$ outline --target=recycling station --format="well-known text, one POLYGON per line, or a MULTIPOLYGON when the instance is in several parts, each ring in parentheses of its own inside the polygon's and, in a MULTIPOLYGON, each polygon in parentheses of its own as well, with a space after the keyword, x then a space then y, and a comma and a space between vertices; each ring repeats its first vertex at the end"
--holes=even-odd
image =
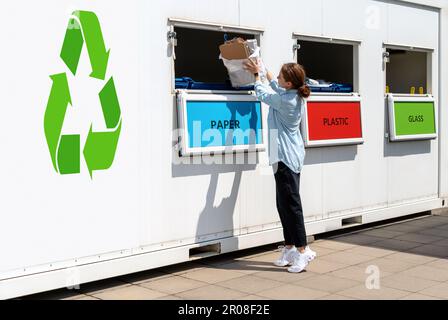
POLYGON ((266 67, 276 75, 283 63, 296 62, 304 65, 312 93, 303 111, 300 128, 307 151, 301 178, 301 195, 307 231, 309 236, 447 207, 448 193, 448 40, 448 3, 444 0, 319 0, 285 0, 280 4, 266 0, 187 1, 171 0, 90 1, 84 0, 36 1, 18 0, 4 2, 0 30, 4 30, 0 78, 3 121, 0 130, 2 156, 0 160, 1 218, 0 300, 77 285, 282 241, 283 235, 276 207, 274 176, 268 161, 268 106, 256 99, 253 85, 233 87, 218 48, 228 39, 241 38, 256 43, 266 67))

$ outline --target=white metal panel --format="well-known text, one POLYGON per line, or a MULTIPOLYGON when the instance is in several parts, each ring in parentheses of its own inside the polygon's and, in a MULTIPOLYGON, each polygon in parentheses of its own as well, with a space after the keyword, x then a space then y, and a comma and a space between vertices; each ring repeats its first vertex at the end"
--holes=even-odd
POLYGON ((363 8, 364 16, 364 20, 362 24, 362 31, 363 29, 362 37, 365 42, 371 41, 372 44, 387 38, 389 25, 388 12, 388 3, 386 2, 374 0, 369 0, 365 2, 365 7, 363 8))
POLYGON ((388 186, 389 192, 389 203, 398 203, 413 199, 438 195, 438 188, 437 141, 432 140, 430 141, 415 141, 396 143, 393 145, 396 156, 391 156, 389 160, 388 177, 389 182, 388 186), (416 153, 417 150, 422 153, 416 153))
POLYGON ((230 25, 221 23, 211 22, 207 22, 194 20, 177 18, 171 18, 171 16, 168 20, 170 24, 176 27, 195 29, 202 30, 218 31, 225 32, 233 32, 247 34, 261 34, 265 31, 261 28, 241 26, 237 25, 230 25))
POLYGON ((311 2, 304 0, 284 0, 281 4, 269 1, 265 1, 261 6, 259 1, 251 0, 240 1, 240 23, 243 25, 268 25, 274 27, 269 29, 271 33, 277 29, 286 28, 285 33, 299 31, 304 33, 317 34, 322 34, 322 12, 323 0, 319 0, 311 2))
MULTIPOLYGON (((4 4, 9 14, 0 19, 1 30, 14 30, 3 35, 11 49, 0 51, 1 86, 3 90, 0 99, 5 121, 0 128, 2 155, 0 162, 1 193, 0 211, 3 215, 0 236, 1 249, 0 272, 13 269, 124 249, 138 246, 138 238, 134 232, 138 225, 140 209, 138 126, 138 64, 137 53, 138 43, 135 31, 138 27, 135 6, 130 2, 124 10, 121 6, 109 6, 107 1, 60 1, 56 3, 50 0, 38 2, 20 1, 4 4), (91 180, 81 153, 81 174, 61 176, 54 171, 44 134, 43 120, 52 83, 50 75, 69 71, 59 57, 70 14, 76 8, 95 11, 99 18, 107 48, 111 49, 108 66, 107 75, 114 78, 123 117, 123 126, 114 163, 107 172, 94 172, 91 180)), ((95 130, 101 131, 105 126, 98 97, 99 90, 105 82, 88 78, 91 69, 87 53, 84 49, 76 77, 68 75, 73 106, 69 106, 63 131, 81 135, 82 149, 92 120, 95 130)))
POLYGON ((323 167, 323 179, 322 192, 324 201, 324 209, 326 214, 347 210, 353 208, 357 208, 361 206, 361 194, 363 190, 361 186, 361 181, 358 177, 363 168, 363 163, 357 160, 357 155, 364 145, 355 145, 353 146, 347 146, 329 147, 325 148, 324 155, 326 164, 323 167))
POLYGON ((309 221, 322 220, 324 217, 324 211, 325 201, 323 191, 324 178, 323 177, 323 171, 325 152, 319 148, 315 149, 306 149, 305 164, 301 172, 300 191, 305 221, 309 221))
MULTIPOLYGON (((138 255, 123 263, 118 258, 104 270, 91 263, 88 280, 92 280, 187 260, 187 255, 174 258, 175 253, 162 250, 164 244, 181 245, 175 240, 186 239, 192 244, 205 234, 217 238, 239 234, 241 228, 249 229, 276 222, 275 189, 272 175, 267 174, 266 157, 260 157, 257 166, 192 164, 175 166, 171 162, 179 160, 173 142, 176 112, 172 86, 172 62, 166 37, 168 18, 175 17, 226 24, 261 27, 266 31, 263 37, 263 57, 273 72, 277 71, 282 63, 292 61, 292 32, 319 35, 324 33, 322 15, 322 1, 287 1, 285 5, 271 2, 247 1, 131 1, 124 6, 108 1, 44 1, 34 4, 22 0, 5 4, 8 13, 0 22, 1 30, 15 30, 6 34, 6 41, 14 50, 0 51, 2 76, 0 84, 4 91, 0 98, 6 120, 0 128, 3 155, 0 160, 1 194, 0 210, 9 220, 1 225, 0 240, 2 252, 0 272, 36 265, 52 270, 45 265, 64 260, 73 265, 76 257, 93 256, 119 250, 154 244, 160 254, 144 258, 138 255), (115 79, 124 119, 117 155, 112 168, 106 172, 95 174, 93 181, 85 174, 61 177, 54 174, 43 133, 43 116, 51 85, 48 75, 63 71, 59 55, 69 15, 73 9, 95 10, 100 19, 107 47, 111 47, 110 70, 115 79)), ((405 143, 393 148, 384 141, 385 108, 384 103, 384 84, 381 62, 382 42, 407 44, 410 34, 417 34, 414 46, 434 47, 437 62, 438 50, 428 30, 437 33, 434 12, 414 7, 403 8, 395 2, 389 20, 382 19, 389 4, 370 0, 365 6, 380 6, 381 22, 360 30, 360 93, 362 97, 365 144, 357 147, 324 148, 307 151, 301 186, 305 217, 308 222, 332 216, 347 217, 347 211, 376 207, 389 203, 389 207, 370 213, 369 221, 433 208, 439 203, 417 205, 415 199, 437 197, 438 144, 405 143), (422 23, 396 25, 401 13, 422 23), (398 212, 390 203, 406 202, 398 212), (420 34, 420 24, 425 25, 424 35, 420 34)), ((340 228, 339 220, 327 220, 310 225, 309 232, 321 232, 340 228)), ((236 250, 243 243, 253 245, 263 243, 265 235, 258 235, 246 243, 240 238, 228 238, 236 250)), ((102 113, 84 114, 80 106, 79 125, 88 128, 91 115, 96 120, 102 113)), ((96 87, 79 83, 78 87, 86 93, 77 98, 87 102, 96 87)), ((43 290, 65 285, 64 278, 52 279, 48 285, 37 287, 43 290)), ((31 293, 22 286, 34 284, 31 279, 14 292, 31 293)), ((80 70, 89 71, 85 52, 80 70)), ((438 84, 438 64, 434 63, 434 83, 438 84)), ((281 240, 279 229, 269 240, 281 240)), ((345 26, 341 26, 338 32, 349 33, 345 26)), ((446 150, 442 144, 442 152, 446 161, 446 150)))
POLYGON ((323 27, 323 35, 330 37, 345 38, 343 37, 352 38, 360 38, 364 24, 367 19, 370 12, 366 6, 366 0, 341 0, 337 1, 331 0, 323 0, 323 15, 322 19, 323 27))
POLYGON ((279 217, 277 211, 275 200, 275 184, 272 169, 267 163, 268 159, 265 159, 265 164, 259 166, 259 171, 255 172, 248 171, 243 173, 242 182, 243 187, 241 197, 241 227, 243 233, 249 233, 253 232, 255 227, 262 229, 263 225, 271 225, 279 222, 279 217), (257 201, 251 201, 248 199, 257 199, 257 201), (258 183, 251 183, 255 180, 258 183))
POLYGON ((402 0, 402 2, 407 3, 415 4, 417 5, 428 6, 436 8, 447 8, 448 6, 448 1, 446 0, 402 0))
POLYGON ((191 242, 205 234, 229 230, 229 224, 235 223, 234 228, 238 229, 238 205, 237 196, 240 188, 238 176, 227 178, 227 173, 233 176, 238 166, 230 165, 226 166, 216 165, 190 164, 172 165, 180 162, 177 152, 173 147, 175 138, 173 132, 177 125, 175 119, 177 114, 173 97, 170 93, 172 80, 172 61, 166 38, 168 18, 174 17, 208 22, 238 25, 238 1, 216 3, 201 1, 184 2, 172 1, 157 1, 157 10, 154 9, 154 2, 141 2, 141 10, 148 13, 149 18, 143 23, 141 37, 142 49, 141 53, 142 73, 142 83, 141 100, 144 106, 142 116, 142 135, 147 137, 143 146, 144 154, 143 171, 148 180, 145 184, 145 221, 142 226, 142 245, 185 239, 191 242), (224 179, 224 186, 218 189, 217 184, 220 179, 224 179), (214 207, 214 203, 223 202, 227 205, 214 207), (160 50, 154 50, 154 43, 157 43, 160 50), (215 229, 222 222, 222 230, 215 229), (149 72, 153 73, 155 77, 148 77, 149 72), (159 150, 156 157, 152 150, 159 150), (229 193, 232 197, 224 202, 229 193), (229 206, 236 211, 228 212, 229 206), (162 137, 174 137, 166 140, 162 137))
MULTIPOLYGON (((348 33, 344 34, 344 38, 357 38, 361 40, 359 65, 360 75, 360 91, 363 101, 363 133, 366 142, 364 146, 346 147, 320 148, 320 150, 308 149, 306 162, 316 165, 321 164, 322 169, 321 178, 314 172, 314 179, 310 179, 308 185, 319 185, 321 195, 320 199, 325 218, 331 215, 340 215, 343 211, 360 206, 373 206, 387 202, 386 173, 386 161, 382 158, 383 140, 383 127, 374 124, 384 122, 384 114, 383 110, 378 111, 378 100, 381 104, 381 99, 375 98, 382 95, 382 80, 380 59, 381 51, 380 44, 382 35, 386 35, 387 26, 382 18, 385 11, 384 4, 376 2, 367 3, 365 10, 374 16, 359 28, 364 32, 358 37, 348 33), (312 160, 319 153, 319 160, 312 160), (371 165, 373 158, 376 165, 371 165), (373 5, 375 10, 370 9, 373 5)), ((333 37, 342 38, 342 34, 333 37)), ((314 200, 316 195, 309 197, 314 200)), ((307 172, 308 166, 303 171, 307 172)))
POLYGON ((293 44, 291 37, 294 32, 302 32, 306 34, 322 35, 322 0, 313 1, 299 0, 286 0, 281 2, 281 4, 271 1, 264 1, 261 5, 260 1, 252 0, 240 1, 240 21, 242 25, 256 25, 269 26, 265 30, 262 41, 268 45, 262 47, 262 55, 264 60, 275 74, 282 64, 293 60, 293 52, 292 48, 293 44))
MULTIPOLYGON (((437 139, 430 141, 412 141, 396 143, 391 142, 385 145, 385 155, 388 159, 388 173, 389 203, 399 203, 423 197, 433 197, 438 195, 439 165, 439 151, 437 139)), ((439 85, 433 85, 439 83, 439 58, 438 46, 437 44, 431 58, 432 66, 428 83, 432 83, 432 93, 434 97, 436 109, 436 118, 438 118, 439 98, 439 85)), ((433 33, 438 35, 438 29, 434 29, 433 33)))
POLYGON ((155 2, 150 2, 146 8, 152 10, 152 16, 175 18, 208 22, 220 24, 218 23, 233 25, 240 25, 239 16, 239 0, 233 0, 218 2, 213 2, 205 0, 180 1, 176 0, 167 0, 163 1, 159 0, 155 2))
POLYGON ((387 4, 379 1, 367 1, 365 10, 368 14, 362 28, 362 44, 359 48, 359 92, 363 101, 363 110, 362 114, 364 145, 358 149, 358 153, 356 159, 362 166, 358 172, 356 177, 360 182, 359 189, 360 204, 365 208, 386 205, 388 196, 387 179, 387 160, 384 156, 384 136, 385 130, 384 91, 381 54, 382 56, 382 50, 381 43, 387 35, 387 4))
MULTIPOLYGON (((240 21, 242 25, 257 25, 265 27, 262 42, 262 55, 266 65, 276 75, 283 63, 290 62, 294 59, 292 34, 297 31, 306 34, 322 35, 322 0, 312 2, 301 0, 291 0, 283 1, 281 5, 271 1, 265 1, 261 5, 259 1, 251 0, 240 1, 240 21)), ((271 168, 262 167, 248 189, 258 199, 252 202, 250 197, 246 197, 242 200, 247 211, 242 217, 246 222, 244 226, 254 225, 274 219, 279 220, 275 204, 275 185, 273 176, 265 177, 264 171, 273 172, 271 168), (257 197, 258 191, 262 192, 263 197, 257 197), (266 182, 271 184, 265 187, 266 182), (257 212, 256 217, 253 212, 257 212)), ((301 182, 302 201, 305 220, 310 221, 322 219, 321 179, 317 177, 321 176, 321 165, 308 164, 302 171, 301 182)))
MULTIPOLYGON (((398 143, 385 143, 384 154, 388 161, 388 203, 398 203, 422 197, 434 196, 438 194, 438 141, 413 141, 398 143)), ((432 57, 432 66, 428 83, 432 84, 432 93, 434 97, 436 106, 438 106, 439 92, 438 85, 433 85, 439 83, 439 19, 438 12, 431 9, 413 6, 402 6, 395 4, 388 4, 388 38, 385 42, 389 44, 420 47, 434 50, 432 57)))
MULTIPOLYGON (((243 172, 241 184, 242 185, 240 198, 241 208, 240 220, 241 233, 248 233, 263 229, 264 224, 270 226, 274 223, 279 223, 279 217, 276 207, 275 196, 275 183, 272 168, 269 164, 267 149, 265 152, 253 153, 248 155, 245 163, 258 163, 257 170, 247 170, 243 172)), ((268 106, 262 104, 263 110, 262 114, 263 118, 263 124, 267 129, 267 118, 269 110, 268 106)), ((266 129, 263 133, 266 146, 268 145, 268 133, 266 129)))
POLYGON ((427 10, 410 6, 404 6, 395 3, 389 4, 388 15, 388 19, 389 29, 387 42, 390 43, 423 47, 428 48, 436 48, 438 44, 438 24, 439 18, 437 10, 427 10))

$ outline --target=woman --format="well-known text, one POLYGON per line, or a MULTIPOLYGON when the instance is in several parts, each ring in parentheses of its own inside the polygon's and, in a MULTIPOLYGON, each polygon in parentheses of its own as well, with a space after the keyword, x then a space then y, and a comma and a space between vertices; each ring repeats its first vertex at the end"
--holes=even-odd
POLYGON ((305 71, 301 65, 294 63, 283 64, 276 81, 270 72, 266 71, 266 75, 273 93, 260 81, 261 64, 248 59, 245 63, 245 69, 253 73, 256 78, 255 89, 258 99, 270 107, 268 118, 269 140, 269 154, 270 164, 273 165, 276 185, 276 203, 283 229, 285 244, 280 257, 274 264, 283 267, 290 265, 288 272, 298 273, 304 270, 309 263, 316 257, 316 253, 308 247, 300 194, 299 195, 300 173, 304 163, 305 151, 302 137, 299 128, 306 98, 310 96, 310 89, 305 83, 305 71))

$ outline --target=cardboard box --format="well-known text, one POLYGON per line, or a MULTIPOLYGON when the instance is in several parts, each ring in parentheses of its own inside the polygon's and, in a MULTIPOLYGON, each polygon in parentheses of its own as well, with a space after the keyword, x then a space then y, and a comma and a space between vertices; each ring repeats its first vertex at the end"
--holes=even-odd
POLYGON ((247 59, 250 55, 250 50, 247 44, 244 40, 240 39, 235 39, 219 46, 220 51, 223 58, 229 60, 247 59))
POLYGON ((257 41, 254 39, 247 41, 241 38, 236 38, 228 41, 219 47, 221 54, 221 58, 225 67, 227 68, 228 74, 233 87, 236 88, 252 85, 255 81, 255 76, 244 68, 244 63, 246 59, 255 59, 259 57, 259 49, 257 45, 257 41))

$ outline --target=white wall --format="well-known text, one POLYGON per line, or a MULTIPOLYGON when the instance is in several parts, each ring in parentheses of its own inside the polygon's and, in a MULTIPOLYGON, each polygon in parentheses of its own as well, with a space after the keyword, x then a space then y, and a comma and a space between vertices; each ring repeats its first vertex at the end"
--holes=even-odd
MULTIPOLYGON (((244 165, 172 165, 179 158, 173 148, 173 130, 176 126, 176 112, 172 92, 172 63, 167 44, 167 18, 173 17, 217 23, 265 28, 262 43, 263 59, 273 72, 277 72, 282 63, 292 61, 293 32, 314 35, 361 40, 359 74, 364 126, 365 145, 312 149, 308 150, 301 186, 306 221, 315 221, 347 212, 387 206, 401 202, 411 203, 421 197, 438 197, 438 141, 389 144, 385 139, 384 77, 381 64, 382 42, 395 42, 434 48, 436 54, 433 83, 438 83, 438 37, 433 35, 438 33, 438 15, 436 11, 366 0, 316 1, 286 0, 280 5, 271 1, 237 0, 214 2, 204 0, 178 1, 128 1, 125 6, 117 1, 41 1, 37 3, 21 0, 4 5, 9 14, 0 21, 1 30, 14 30, 3 35, 8 47, 0 52, 0 84, 3 92, 0 98, 5 121, 0 128, 2 155, 0 159, 1 195, 0 210, 6 219, 1 225, 0 239, 2 254, 0 273, 29 266, 160 244, 159 248, 210 239, 252 232, 279 225, 275 204, 275 187, 271 170, 267 165, 266 153, 261 153, 258 166, 244 165), (99 17, 107 47, 111 49, 108 73, 114 76, 123 115, 123 127, 114 164, 108 171, 95 173, 91 181, 84 164, 80 175, 59 176, 53 170, 43 131, 43 117, 51 85, 49 75, 67 71, 59 56, 70 12, 78 8, 94 11, 99 17), (398 19, 405 22, 397 26, 398 19)), ((87 77, 90 67, 85 51, 79 73, 83 78, 68 78, 72 85, 74 106, 66 115, 73 119, 69 128, 80 128, 82 145, 91 120, 100 131, 102 124, 101 112, 91 110, 99 107, 95 94, 101 84, 87 77)))
MULTIPOLYGON (((2 256, 0 263, 0 273, 9 270, 99 254, 122 249, 136 247, 140 244, 137 231, 142 216, 139 160, 141 152, 138 123, 139 116, 138 13, 135 2, 129 3, 124 10, 119 6, 99 2, 83 1, 48 1, 35 2, 29 1, 17 1, 3 4, 3 10, 8 13, 0 22, 3 39, 7 44, 0 53, 0 82, 2 89, 0 100, 4 122, 0 129, 2 152, 0 171, 1 182, 0 186, 2 219, 0 237, 2 256), (90 179, 83 158, 81 162, 82 174, 59 176, 54 172, 44 133, 44 115, 52 83, 49 75, 68 71, 59 56, 70 14, 76 8, 95 11, 99 16, 107 48, 111 48, 108 75, 114 77, 123 117, 123 127, 114 164, 110 171, 94 173, 94 180, 90 179)), ((96 131, 105 128, 98 97, 99 90, 105 82, 87 78, 91 71, 87 54, 84 50, 76 79, 68 74, 73 104, 66 114, 67 122, 63 128, 63 133, 80 133, 82 147, 92 120, 96 131)))

